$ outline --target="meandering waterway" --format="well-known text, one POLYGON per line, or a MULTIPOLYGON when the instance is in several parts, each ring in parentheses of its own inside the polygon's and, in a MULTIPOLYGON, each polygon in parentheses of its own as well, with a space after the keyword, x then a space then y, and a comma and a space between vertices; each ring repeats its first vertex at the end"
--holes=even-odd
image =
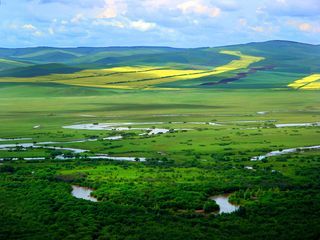
POLYGON ((223 195, 218 195, 210 197, 210 199, 215 201, 219 206, 219 210, 218 214, 227 213, 231 213, 237 211, 239 208, 239 206, 231 203, 229 202, 229 198, 230 194, 221 194, 223 195))
POLYGON ((91 196, 91 194, 93 191, 93 189, 85 187, 84 187, 73 185, 71 194, 76 198, 82 199, 94 202, 96 202, 98 201, 97 198, 91 196))

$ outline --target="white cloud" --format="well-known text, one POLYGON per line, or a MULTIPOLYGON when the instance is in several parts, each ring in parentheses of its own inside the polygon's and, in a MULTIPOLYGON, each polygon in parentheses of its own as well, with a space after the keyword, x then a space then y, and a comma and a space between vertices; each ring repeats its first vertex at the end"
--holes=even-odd
POLYGON ((109 20, 99 19, 94 21, 93 20, 93 25, 100 26, 110 26, 118 28, 125 28, 125 24, 123 22, 116 20, 109 20))
POLYGON ((253 27, 249 27, 252 31, 256 32, 261 33, 265 32, 266 30, 264 27, 260 26, 251 26, 253 27))
POLYGON ((128 29, 132 29, 144 32, 151 30, 157 27, 157 24, 152 22, 147 22, 141 19, 136 21, 131 20, 127 18, 121 18, 121 20, 117 20, 113 19, 112 20, 98 19, 93 21, 92 24, 98 26, 110 26, 123 29, 125 28, 128 29))
POLYGON ((72 18, 71 21, 73 23, 78 23, 85 19, 86 18, 82 15, 84 14, 78 14, 72 18))
POLYGON ((313 26, 309 23, 300 23, 298 26, 299 30, 309 32, 313 30, 313 26))
POLYGON ((51 27, 48 28, 48 32, 50 35, 54 35, 55 33, 54 29, 51 27))
POLYGON ((22 26, 23 29, 30 30, 36 30, 37 28, 31 24, 26 24, 22 26))
POLYGON ((98 18, 113 18, 117 17, 118 14, 115 8, 107 8, 103 10, 103 12, 98 15, 98 18))
MULTIPOLYGON (((159 9, 164 9, 172 11, 176 10, 177 11, 181 12, 186 15, 191 14, 203 15, 211 17, 216 17, 220 15, 221 9, 211 3, 213 1, 205 0, 145 0, 141 2, 143 6, 150 11, 155 11, 159 9)), ((234 9, 235 6, 233 1, 218 1, 219 6, 224 7, 229 10, 234 9)))
POLYGON ((199 0, 192 0, 181 3, 177 7, 178 9, 182 11, 182 13, 186 14, 195 13, 193 14, 205 15, 211 17, 215 17, 219 16, 221 12, 220 8, 213 6, 206 5, 206 4, 199 0))
POLYGON ((320 33, 320 25, 314 24, 316 23, 304 22, 293 20, 289 20, 287 23, 302 32, 313 33, 320 33))
POLYGON ((155 23, 147 22, 143 20, 137 20, 139 21, 134 21, 130 22, 130 26, 132 29, 136 29, 136 30, 145 32, 146 31, 153 29, 157 26, 155 23))
POLYGON ((246 18, 239 18, 238 21, 239 26, 241 29, 242 30, 257 33, 265 34, 269 34, 277 31, 277 29, 272 23, 265 21, 259 22, 255 22, 255 24, 250 23, 246 18))
POLYGON ((35 27, 34 25, 30 24, 24 24, 23 26, 22 24, 22 29, 32 32, 32 35, 38 37, 39 37, 43 35, 43 32, 42 32, 35 27))
POLYGON ((38 31, 33 32, 33 35, 37 37, 43 36, 43 32, 36 30, 38 31))
POLYGON ((247 26, 248 23, 246 19, 242 18, 241 17, 238 21, 241 26, 247 26))
POLYGON ((123 15, 125 15, 127 11, 127 5, 125 1, 121 0, 105 0, 105 6, 102 12, 101 12, 96 16, 99 18, 107 18, 105 19, 114 18, 123 15))

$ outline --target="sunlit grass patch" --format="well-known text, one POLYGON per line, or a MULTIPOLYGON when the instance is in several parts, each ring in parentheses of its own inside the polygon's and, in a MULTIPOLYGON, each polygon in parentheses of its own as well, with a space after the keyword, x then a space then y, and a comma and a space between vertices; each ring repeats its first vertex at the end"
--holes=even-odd
POLYGON ((224 54, 226 54, 240 57, 240 59, 238 60, 234 60, 229 63, 226 65, 218 67, 214 69, 217 73, 221 73, 229 71, 246 68, 250 66, 252 64, 263 60, 266 58, 261 57, 246 55, 243 54, 239 51, 222 51, 219 53, 224 54))

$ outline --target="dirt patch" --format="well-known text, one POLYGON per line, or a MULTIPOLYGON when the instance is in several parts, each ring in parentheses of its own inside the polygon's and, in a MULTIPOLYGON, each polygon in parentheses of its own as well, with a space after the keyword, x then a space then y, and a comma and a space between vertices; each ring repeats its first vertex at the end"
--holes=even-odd
POLYGON ((249 71, 236 74, 234 77, 228 78, 223 79, 217 82, 210 82, 201 84, 200 86, 212 86, 216 85, 227 84, 232 82, 237 81, 248 76, 249 75, 255 73, 259 71, 271 70, 274 69, 274 66, 265 66, 261 67, 253 67, 249 69, 249 71))

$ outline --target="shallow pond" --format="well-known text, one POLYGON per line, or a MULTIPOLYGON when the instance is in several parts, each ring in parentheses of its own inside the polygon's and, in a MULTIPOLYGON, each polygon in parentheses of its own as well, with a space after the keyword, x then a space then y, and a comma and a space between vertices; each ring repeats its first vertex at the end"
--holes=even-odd
POLYGON ((68 126, 64 126, 62 127, 68 129, 87 130, 102 130, 117 131, 136 130, 146 130, 150 128, 133 128, 130 126, 137 125, 156 125, 163 124, 163 122, 148 122, 134 123, 128 122, 126 123, 101 123, 81 124, 77 124, 68 126))
MULTIPOLYGON (((100 123, 82 124, 78 124, 66 126, 62 127, 66 129, 87 130, 97 130, 118 131, 122 131, 137 130, 144 131, 146 132, 139 135, 151 135, 164 134, 170 132, 170 129, 164 128, 137 127, 133 127, 131 126, 138 125, 155 125, 168 124, 170 123, 158 122, 142 122, 132 123, 126 122, 128 123, 100 123)), ((221 124, 210 122, 171 122, 174 124, 186 124, 203 125, 207 125, 220 126, 221 124)), ((187 131, 193 129, 171 129, 175 131, 183 130, 187 131)))
POLYGON ((99 201, 94 197, 91 196, 91 194, 93 191, 93 189, 73 185, 71 194, 76 198, 82 199, 94 202, 95 202, 99 201))
MULTIPOLYGON (((145 127, 147 128, 137 127, 132 127, 130 126, 137 125, 154 125, 165 124, 162 122, 144 122, 140 123, 104 123, 84 124, 75 124, 77 125, 64 126, 63 128, 69 129, 86 130, 96 130, 117 131, 122 131, 137 130, 144 131, 146 132, 139 135, 154 135, 167 133, 171 130, 170 129, 160 128, 153 128, 145 127)), ((115 138, 117 139, 109 139, 112 140, 117 140, 120 138, 115 138)), ((176 130, 185 130, 183 129, 173 129, 176 130)))

